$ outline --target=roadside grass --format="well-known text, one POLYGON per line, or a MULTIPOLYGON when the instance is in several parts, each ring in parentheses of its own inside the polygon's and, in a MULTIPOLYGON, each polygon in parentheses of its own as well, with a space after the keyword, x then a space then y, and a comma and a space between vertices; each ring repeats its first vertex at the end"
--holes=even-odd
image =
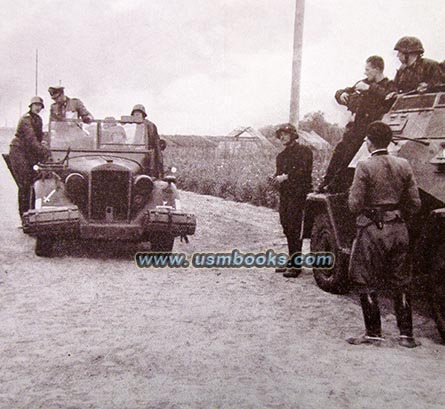
MULTIPOLYGON (((182 147, 168 146, 164 153, 164 164, 167 169, 173 166, 178 169, 177 177, 178 187, 181 189, 202 194, 215 196, 238 202, 245 202, 260 206, 272 208, 278 208, 278 193, 269 181, 269 177, 275 174, 275 158, 279 150, 256 150, 255 152, 241 151, 230 156, 226 155, 221 157, 213 147, 196 147, 192 146, 182 147)), ((320 183, 329 160, 329 156, 325 153, 314 152, 313 179, 313 186, 316 187, 320 183)))

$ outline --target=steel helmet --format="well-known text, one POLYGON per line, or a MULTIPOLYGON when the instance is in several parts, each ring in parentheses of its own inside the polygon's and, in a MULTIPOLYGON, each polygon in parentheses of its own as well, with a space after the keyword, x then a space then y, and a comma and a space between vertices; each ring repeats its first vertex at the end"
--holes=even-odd
POLYGON ((38 96, 35 96, 31 98, 29 106, 30 108, 32 104, 40 104, 44 109, 44 103, 42 98, 38 96))
POLYGON ((290 134, 293 138, 297 139, 299 136, 297 132, 296 128, 293 124, 289 123, 284 124, 280 125, 279 125, 275 132, 276 138, 280 139, 280 134, 282 133, 286 133, 290 134))
POLYGON ((401 38, 397 41, 397 42, 394 48, 394 50, 400 51, 402 53, 415 53, 422 54, 424 53, 424 49, 422 44, 420 40, 419 39, 415 37, 406 36, 401 38))
POLYGON ((131 116, 132 115, 137 111, 142 112, 144 119, 147 115, 144 105, 140 104, 136 104, 133 108, 131 112, 131 116))

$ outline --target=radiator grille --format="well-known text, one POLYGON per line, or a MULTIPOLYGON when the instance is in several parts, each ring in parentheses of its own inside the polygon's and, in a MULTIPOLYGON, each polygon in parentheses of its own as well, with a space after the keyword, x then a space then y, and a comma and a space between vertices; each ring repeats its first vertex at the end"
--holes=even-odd
POLYGON ((103 220, 110 221, 127 219, 128 211, 129 185, 130 179, 128 170, 114 170, 97 170, 92 172, 91 177, 91 218, 97 220, 103 220))

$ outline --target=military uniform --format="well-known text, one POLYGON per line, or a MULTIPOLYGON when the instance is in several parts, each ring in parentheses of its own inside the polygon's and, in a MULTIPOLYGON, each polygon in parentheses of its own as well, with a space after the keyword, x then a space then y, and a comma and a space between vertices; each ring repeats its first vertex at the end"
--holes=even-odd
MULTIPOLYGON (((156 125, 152 122, 146 119, 147 115, 145 108, 142 104, 136 104, 131 111, 132 117, 136 111, 142 113, 144 119, 143 123, 147 131, 149 149, 152 149, 154 153, 154 158, 151 158, 147 156, 144 159, 143 166, 147 169, 149 169, 153 176, 160 178, 164 177, 163 158, 162 153, 160 149, 160 140, 156 125), (154 164, 150 162, 154 160, 154 164)), ((137 128, 134 143, 144 143, 143 138, 143 134, 137 128)))
POLYGON ((75 98, 70 98, 65 95, 64 101, 60 103, 56 102, 51 105, 50 112, 50 121, 61 121, 68 118, 71 119, 76 119, 81 118, 84 123, 90 123, 93 119, 92 114, 88 111, 84 105, 79 99, 75 98))
POLYGON ((357 234, 353 244, 350 262, 350 279, 357 287, 360 294, 367 333, 371 337, 381 337, 380 314, 376 291, 384 288, 393 290, 395 312, 401 336, 412 337, 412 320, 408 289, 411 279, 411 275, 407 260, 409 245, 408 231, 404 219, 420 209, 420 198, 411 167, 405 159, 388 155, 387 149, 380 149, 373 152, 371 158, 358 163, 349 196, 349 208, 356 216, 357 234))
POLYGON ((153 176, 160 178, 164 177, 163 161, 163 157, 161 152, 159 143, 160 139, 157 129, 156 125, 152 122, 144 118, 144 123, 146 127, 148 136, 149 145, 149 149, 154 149, 155 161, 156 166, 154 166, 153 170, 154 174, 153 176))
POLYGON ((428 84, 428 89, 438 85, 442 82, 442 75, 440 65, 437 61, 424 58, 419 58, 410 66, 403 65, 397 72, 392 86, 392 90, 399 93, 404 93, 415 90, 416 90, 421 82, 428 84))
POLYGON ((33 166, 40 161, 43 161, 49 157, 49 150, 41 144, 43 135, 42 126, 42 120, 40 116, 32 112, 28 112, 20 119, 15 136, 10 145, 9 157, 13 174, 18 186, 18 192, 19 212, 21 217, 30 207, 30 193, 34 175, 33 166))
POLYGON ((347 180, 342 173, 346 170, 349 164, 361 146, 365 137, 367 126, 372 122, 381 118, 389 108, 388 104, 385 100, 386 95, 390 92, 391 84, 387 77, 378 82, 371 82, 367 79, 360 81, 370 85, 369 89, 360 93, 355 91, 355 86, 338 90, 334 96, 339 104, 344 104, 340 99, 342 94, 346 92, 349 97, 347 106, 350 111, 355 114, 354 122, 349 123, 341 140, 336 146, 326 172, 324 179, 323 185, 334 185, 339 190, 344 189, 341 185, 344 181, 345 187, 349 184, 347 180))
POLYGON ((282 182, 279 187, 280 200, 279 209, 280 221, 288 242, 289 255, 292 256, 295 252, 300 252, 302 243, 300 237, 302 219, 306 196, 312 189, 312 173, 313 155, 310 148, 298 143, 294 143, 286 148, 276 156, 276 175, 287 174, 289 178, 282 182))

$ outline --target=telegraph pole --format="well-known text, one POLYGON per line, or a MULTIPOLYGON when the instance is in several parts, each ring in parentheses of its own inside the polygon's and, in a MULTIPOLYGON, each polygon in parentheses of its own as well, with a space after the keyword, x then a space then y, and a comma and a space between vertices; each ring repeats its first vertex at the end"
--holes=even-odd
POLYGON ((302 56, 303 36, 304 16, 305 0, 296 0, 294 28, 293 62, 292 63, 292 77, 291 92, 290 109, 289 122, 294 124, 298 129, 300 102, 300 86, 301 74, 302 56))

